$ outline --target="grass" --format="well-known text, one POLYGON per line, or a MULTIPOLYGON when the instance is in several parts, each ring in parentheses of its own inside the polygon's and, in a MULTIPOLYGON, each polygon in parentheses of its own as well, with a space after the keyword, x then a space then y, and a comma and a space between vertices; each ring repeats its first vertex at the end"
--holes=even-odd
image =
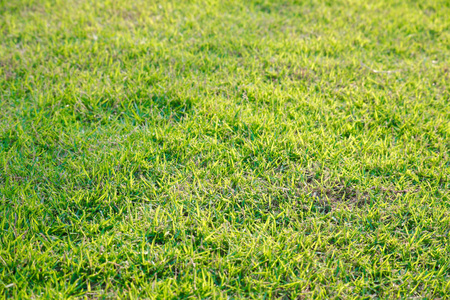
POLYGON ((285 299, 308 298, 447 298, 450 293, 450 102, 450 2, 446 0, 232 1, 119 1, 0 0, 0 296, 4 298, 206 298, 278 298, 285 299))

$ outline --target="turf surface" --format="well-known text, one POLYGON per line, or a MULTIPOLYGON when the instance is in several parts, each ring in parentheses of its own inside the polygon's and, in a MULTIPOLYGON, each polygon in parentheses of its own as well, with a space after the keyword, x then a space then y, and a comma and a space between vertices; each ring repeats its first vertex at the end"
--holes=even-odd
POLYGON ((450 103, 450 2, 446 0, 390 0, 174 1, 0 0, 0 297, 31 298, 219 298, 447 298, 450 292, 450 103))

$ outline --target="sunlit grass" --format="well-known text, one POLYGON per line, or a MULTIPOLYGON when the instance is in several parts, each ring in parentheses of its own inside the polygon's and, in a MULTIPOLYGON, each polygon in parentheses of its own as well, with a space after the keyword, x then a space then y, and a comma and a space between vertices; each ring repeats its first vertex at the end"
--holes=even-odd
POLYGON ((0 296, 20 299, 85 297, 92 298, 285 298, 446 298, 450 291, 449 201, 450 147, 450 3, 446 1, 118 1, 0 0, 0 296))

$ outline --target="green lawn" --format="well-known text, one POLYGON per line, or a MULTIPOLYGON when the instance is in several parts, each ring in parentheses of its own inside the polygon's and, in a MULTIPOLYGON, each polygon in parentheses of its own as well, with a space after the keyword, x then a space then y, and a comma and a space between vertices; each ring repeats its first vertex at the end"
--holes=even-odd
POLYGON ((450 298, 450 0, 256 0, 250 1, 0 0, 0 298, 170 299, 179 298, 237 299, 370 298, 450 298))

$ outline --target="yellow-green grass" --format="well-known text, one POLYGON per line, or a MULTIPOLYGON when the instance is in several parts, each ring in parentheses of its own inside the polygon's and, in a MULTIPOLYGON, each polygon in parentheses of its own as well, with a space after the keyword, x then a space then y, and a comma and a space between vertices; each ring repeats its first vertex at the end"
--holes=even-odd
POLYGON ((358 0, 252 1, 0 0, 0 296, 7 298, 203 298, 211 299, 384 298, 448 298, 450 291, 450 156, 450 2, 446 0, 358 0))

